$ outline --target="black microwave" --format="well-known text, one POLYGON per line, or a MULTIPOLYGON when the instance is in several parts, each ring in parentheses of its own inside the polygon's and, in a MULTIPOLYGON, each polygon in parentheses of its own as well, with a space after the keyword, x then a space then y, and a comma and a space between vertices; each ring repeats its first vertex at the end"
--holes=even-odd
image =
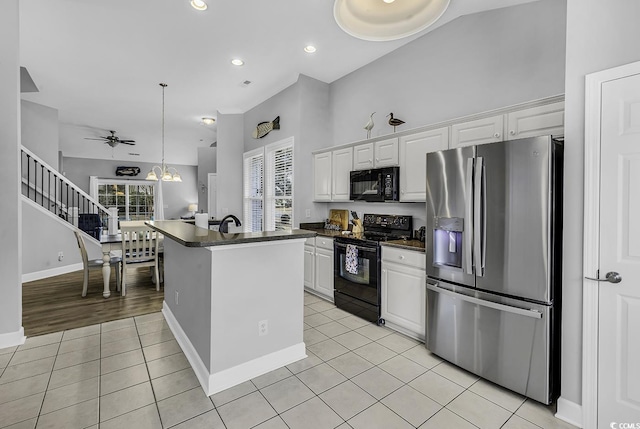
POLYGON ((350 171, 350 200, 374 202, 395 201, 399 201, 399 167, 388 167, 377 169, 350 171))

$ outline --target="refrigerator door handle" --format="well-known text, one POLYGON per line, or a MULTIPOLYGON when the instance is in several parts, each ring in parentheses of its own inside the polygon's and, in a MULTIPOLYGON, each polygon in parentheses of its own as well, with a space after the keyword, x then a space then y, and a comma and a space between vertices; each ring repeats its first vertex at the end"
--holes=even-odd
POLYGON ((473 213, 473 167, 474 162, 473 158, 467 158, 466 172, 465 201, 465 219, 463 227, 464 238, 463 241, 464 245, 465 267, 465 272, 468 274, 474 274, 473 265, 474 264, 472 248, 473 242, 473 229, 472 225, 473 213))
POLYGON ((484 158, 477 156, 474 174, 474 189, 473 196, 474 200, 473 207, 473 239, 475 270, 475 274, 480 277, 484 277, 484 260, 482 250, 482 227, 481 229, 483 218, 482 213, 484 196, 482 183, 484 163, 484 158))
POLYGON ((452 298, 478 305, 506 312, 537 319, 541 319, 543 315, 540 311, 531 309, 524 309, 481 299, 466 295, 454 292, 448 290, 429 283, 427 283, 427 289, 452 297, 452 298))
POLYGON ((482 243, 481 266, 481 272, 483 276, 485 271, 486 262, 487 230, 486 226, 487 222, 487 204, 486 181, 486 164, 483 163, 483 166, 481 170, 482 182, 482 228, 481 237, 482 243))

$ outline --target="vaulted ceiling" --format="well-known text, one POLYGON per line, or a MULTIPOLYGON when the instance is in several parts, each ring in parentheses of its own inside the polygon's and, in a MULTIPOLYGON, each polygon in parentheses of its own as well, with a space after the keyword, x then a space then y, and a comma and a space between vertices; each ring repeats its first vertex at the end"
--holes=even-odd
POLYGON ((294 83, 299 73, 330 83, 442 25, 462 15, 529 2, 533 0, 452 0, 449 9, 433 27, 408 38, 386 42, 369 42, 349 36, 339 28, 333 17, 333 0, 207 0, 208 10, 200 12, 191 7, 189 0, 20 0, 21 64, 27 68, 39 89, 38 93, 23 94, 24 99, 58 109, 60 124, 60 148, 65 156, 160 162, 162 92, 159 83, 166 82, 166 160, 172 164, 197 164, 197 147, 208 146, 216 140, 215 127, 201 124, 201 117, 215 117, 217 112, 242 113, 294 83), (119 145, 114 148, 100 142, 83 138, 107 135, 108 130, 116 130, 119 138, 136 140, 136 146, 119 145), (316 45, 318 51, 309 55, 302 50, 308 44, 316 45), (230 64, 232 58, 241 58, 246 62, 241 68, 230 64))

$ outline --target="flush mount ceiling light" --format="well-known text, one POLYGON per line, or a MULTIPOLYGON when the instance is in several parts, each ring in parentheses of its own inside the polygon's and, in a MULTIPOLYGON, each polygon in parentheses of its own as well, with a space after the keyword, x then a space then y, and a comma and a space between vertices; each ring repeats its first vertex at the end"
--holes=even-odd
POLYGON ((211 125, 215 123, 215 118, 207 117, 203 117, 202 120, 203 124, 207 125, 211 125))
POLYGON ((236 66, 240 66, 244 65, 244 61, 240 59, 236 58, 231 60, 231 63, 236 66))
POLYGON ((312 45, 308 45, 304 47, 304 51, 307 53, 315 53, 317 49, 316 48, 316 47, 312 45))
POLYGON ((203 11, 207 9, 207 4, 202 0, 191 0, 190 3, 195 10, 203 11))
POLYGON ((400 39, 417 33, 425 29, 437 21, 444 13, 449 6, 450 0, 335 0, 334 7, 334 18, 342 30, 355 37, 370 41, 386 41, 400 39))

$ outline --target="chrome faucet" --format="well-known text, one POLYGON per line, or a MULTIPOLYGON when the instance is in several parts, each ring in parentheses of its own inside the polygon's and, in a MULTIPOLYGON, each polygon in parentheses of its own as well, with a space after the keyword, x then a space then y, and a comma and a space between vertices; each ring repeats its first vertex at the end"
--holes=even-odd
POLYGON ((224 233, 228 233, 228 228, 227 219, 231 219, 235 222, 235 226, 237 227, 241 226, 241 222, 236 216, 232 215, 227 215, 220 221, 219 232, 224 233))

